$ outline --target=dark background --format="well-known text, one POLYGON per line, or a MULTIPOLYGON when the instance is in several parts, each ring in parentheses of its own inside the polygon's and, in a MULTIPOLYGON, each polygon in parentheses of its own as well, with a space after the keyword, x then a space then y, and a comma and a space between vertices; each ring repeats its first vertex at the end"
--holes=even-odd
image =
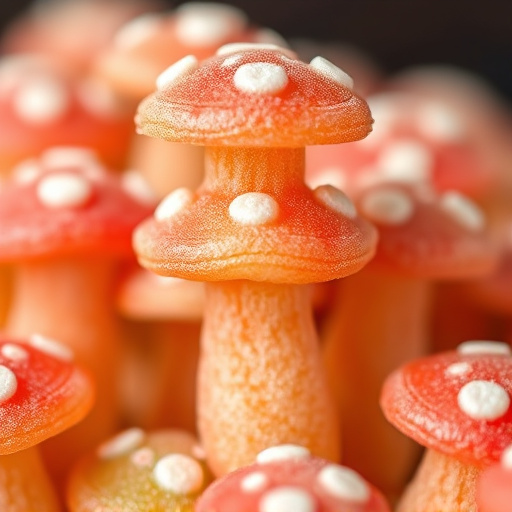
MULTIPOLYGON (((512 101, 512 0, 307 0, 247 0, 229 1, 224 2, 243 8, 255 23, 273 28, 288 38, 313 38, 322 41, 338 40, 354 44, 372 56, 385 72, 394 72, 415 64, 433 63, 454 64, 478 74, 489 82, 502 95, 512 101)), ((28 0, 2 0, 0 7, 1 30, 15 14, 30 4, 28 0)), ((184 2, 168 2, 170 7, 184 2)))

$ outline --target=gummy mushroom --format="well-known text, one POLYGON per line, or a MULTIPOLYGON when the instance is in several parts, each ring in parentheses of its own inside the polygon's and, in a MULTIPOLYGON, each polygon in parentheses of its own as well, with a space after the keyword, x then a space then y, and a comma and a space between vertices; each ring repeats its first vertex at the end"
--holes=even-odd
POLYGON ((372 120, 366 103, 345 86, 345 73, 320 57, 309 65, 295 59, 287 49, 254 45, 227 45, 200 66, 194 56, 178 62, 168 74, 168 83, 140 105, 137 118, 139 132, 173 141, 206 145, 205 180, 196 192, 181 188, 168 195, 156 209, 154 217, 141 224, 134 233, 134 244, 140 264, 161 275, 207 281, 205 314, 199 372, 198 409, 200 435, 214 473, 220 475, 250 462, 263 447, 291 441, 309 447, 313 453, 333 460, 339 457, 338 422, 321 368, 307 287, 297 285, 343 277, 357 271, 372 257, 376 239, 374 227, 359 217, 352 204, 341 191, 327 187, 311 191, 304 183, 304 145, 352 141, 370 132, 372 120))
POLYGON ((380 233, 375 257, 362 271, 341 281, 323 335, 323 358, 329 382, 341 412, 344 453, 343 462, 357 470, 385 492, 397 496, 400 492, 417 460, 417 449, 408 439, 389 426, 378 406, 378 399, 383 381, 390 372, 407 361, 427 354, 430 350, 429 325, 435 283, 441 281, 460 281, 491 274, 496 265, 498 253, 492 242, 483 212, 473 202, 456 192, 437 193, 422 186, 399 183, 381 183, 361 189, 354 200, 360 215, 373 223, 380 233))
POLYGON ((512 445, 504 450, 500 462, 493 465, 483 471, 478 480, 476 494, 476 500, 479 512, 509 512, 512 501, 512 445))
MULTIPOLYGON (((20 166, 0 192, 0 262, 11 264, 13 269, 13 295, 5 329, 11 335, 31 337, 38 340, 57 339, 74 351, 77 361, 90 369, 100 390, 95 407, 85 422, 66 433, 68 447, 52 453, 49 447, 49 465, 59 467, 90 444, 95 444, 117 429, 118 413, 117 379, 121 348, 120 332, 114 306, 114 281, 121 261, 133 259, 131 236, 134 226, 152 212, 152 208, 135 196, 126 180, 108 172, 89 150, 55 148, 42 154, 40 159, 20 166)), ((61 437, 58 442, 65 445, 61 437)))
POLYGON ((510 405, 510 398, 512 391, 512 360, 510 348, 506 343, 483 341, 470 341, 462 343, 455 351, 441 353, 410 362, 391 374, 385 382, 381 397, 381 405, 386 418, 399 430, 427 448, 420 466, 398 504, 397 512, 472 512, 476 511, 475 490, 478 476, 485 468, 498 462, 504 449, 512 443, 512 411, 510 405))
POLYGON ((196 503, 196 512, 233 512, 237 511, 256 512, 390 512, 389 507, 379 491, 351 469, 311 455, 305 448, 295 445, 282 445, 271 447, 259 453, 256 462, 231 473, 219 479, 206 489, 196 503))
POLYGON ((40 512, 59 511, 58 499, 40 457, 38 446, 41 442, 67 429, 83 419, 92 407, 94 395, 92 380, 89 375, 73 363, 73 356, 70 350, 56 342, 35 345, 29 340, 2 336, 0 340, 0 419, 2 427, 0 433, 0 507, 2 511, 11 512, 21 511, 40 512))
POLYGON ((101 510, 131 512, 193 512, 195 500, 211 481, 212 477, 204 461, 204 454, 196 438, 186 431, 169 429, 146 431, 137 427, 132 427, 121 432, 105 441, 93 452, 86 455, 76 464, 71 473, 67 493, 67 502, 70 512, 95 512, 101 510))

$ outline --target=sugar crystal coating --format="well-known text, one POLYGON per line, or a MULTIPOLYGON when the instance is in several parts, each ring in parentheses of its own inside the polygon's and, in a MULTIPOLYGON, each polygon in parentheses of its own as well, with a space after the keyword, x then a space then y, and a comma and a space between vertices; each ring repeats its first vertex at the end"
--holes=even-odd
POLYGON ((388 225, 398 225, 406 223, 411 219, 414 213, 414 204, 412 199, 408 194, 401 190, 389 188, 373 190, 365 194, 361 202, 361 211, 373 221, 388 225))
POLYGON ((92 192, 92 188, 88 179, 82 175, 66 172, 61 172, 42 177, 37 186, 37 196, 42 205, 51 208, 80 207, 87 202, 91 196, 92 192))
POLYGON ((348 196, 340 190, 331 185, 321 185, 315 189, 314 193, 316 198, 328 207, 333 210, 351 219, 355 219, 357 216, 357 212, 355 206, 348 196))
POLYGON ((30 345, 47 354, 63 361, 72 361, 74 358, 74 354, 71 348, 55 340, 37 333, 30 336, 29 341, 30 345))
POLYGON ((321 56, 317 56, 311 60, 310 65, 319 72, 325 76, 334 80, 350 89, 354 88, 354 83, 353 78, 340 68, 321 56))
POLYGON ((241 480, 240 485, 241 489, 246 492, 256 492, 264 488, 268 484, 269 480, 266 474, 260 471, 255 471, 248 474, 241 480))
POLYGON ((233 78, 235 86, 241 91, 252 94, 276 94, 285 88, 288 82, 288 77, 284 68, 276 64, 264 62, 254 62, 241 65, 236 71, 233 78))
POLYGON ((254 192, 250 192, 236 197, 229 206, 229 214, 235 221, 243 225, 261 225, 266 224, 276 219, 279 213, 279 205, 272 197, 264 193, 254 192))
POLYGON ((458 404, 462 411, 470 417, 477 420, 494 420, 503 416, 507 411, 510 405, 510 398, 506 390, 498 384, 490 381, 478 380, 474 380, 464 385, 460 390, 458 394, 458 404))
POLYGON ((178 213, 183 210, 193 202, 193 193, 188 189, 183 187, 175 190, 166 196, 159 204, 154 213, 155 219, 161 221, 169 219, 178 213))
POLYGON ((275 461, 301 459, 310 457, 311 455, 310 451, 306 448, 302 446, 290 444, 283 444, 267 448, 257 454, 256 461, 260 464, 264 464, 271 463, 275 461))
POLYGON ((483 213, 477 205, 467 198, 458 192, 454 191, 444 192, 440 199, 442 208, 448 213, 462 226, 472 231, 479 231, 483 229, 485 225, 485 218, 483 213))
POLYGON ((512 355, 512 351, 509 345, 503 342, 482 340, 471 340, 459 344, 457 348, 457 352, 463 355, 480 354, 493 354, 512 355))
POLYGON ((17 387, 17 379, 15 373, 4 365, 0 365, 0 403, 6 401, 10 398, 16 393, 17 387))
POLYGON ((316 504, 314 498, 307 492, 300 488, 289 486, 282 486, 274 489, 264 494, 260 501, 259 508, 259 512, 314 512, 316 509, 316 504))
POLYGON ((142 429, 134 427, 125 430, 112 438, 101 444, 98 449, 97 452, 98 457, 102 459, 112 459, 126 454, 138 448, 144 442, 146 435, 142 429))
POLYGON ((195 71, 199 66, 199 60, 193 55, 187 55, 171 65, 166 69, 160 73, 156 80, 156 86, 158 90, 161 90, 168 86, 179 79, 195 71))
POLYGON ((317 480, 324 489, 331 494, 341 499, 358 503, 364 503, 368 501, 370 497, 370 489, 364 480, 354 471, 346 467, 335 464, 331 464, 322 468, 317 476, 317 480))
POLYGON ((189 494, 197 491, 202 487, 204 476, 203 471, 200 465, 196 460, 189 456, 181 454, 170 454, 161 458, 156 464, 153 471, 153 476, 158 486, 163 489, 178 494, 189 494))
POLYGON ((6 358, 12 361, 22 361, 28 359, 28 353, 24 348, 19 345, 12 343, 7 343, 2 346, 1 350, 1 354, 6 358))
POLYGON ((13 107, 20 118, 24 121, 33 124, 42 124, 54 122, 61 118, 68 108, 69 102, 69 97, 67 92, 63 85, 58 81, 51 78, 40 78, 33 78, 30 82, 25 84, 17 91, 13 100, 13 107))

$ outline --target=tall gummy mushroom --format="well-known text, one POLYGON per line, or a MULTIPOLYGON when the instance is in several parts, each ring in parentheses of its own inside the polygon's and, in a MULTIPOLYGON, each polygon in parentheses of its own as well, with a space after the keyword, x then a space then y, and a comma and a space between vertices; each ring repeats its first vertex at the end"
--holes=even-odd
POLYGON ((311 191, 304 183, 304 147, 308 144, 341 143, 363 138, 370 131, 372 121, 368 106, 345 85, 346 74, 321 57, 309 65, 295 59, 294 54, 278 47, 251 45, 226 45, 200 66, 192 55, 182 59, 166 72, 167 84, 140 104, 137 118, 138 128, 144 134, 174 141, 205 145, 205 180, 196 192, 180 188, 165 198, 149 219, 135 231, 134 242, 140 264, 162 275, 206 281, 206 303, 199 371, 198 400, 199 431, 213 471, 220 475, 250 462, 259 451, 271 445, 290 442, 307 446, 314 454, 336 460, 339 455, 338 422, 321 369, 307 288, 299 285, 342 277, 359 270, 372 256, 377 236, 371 225, 359 217, 353 205, 342 192, 328 186, 311 191))

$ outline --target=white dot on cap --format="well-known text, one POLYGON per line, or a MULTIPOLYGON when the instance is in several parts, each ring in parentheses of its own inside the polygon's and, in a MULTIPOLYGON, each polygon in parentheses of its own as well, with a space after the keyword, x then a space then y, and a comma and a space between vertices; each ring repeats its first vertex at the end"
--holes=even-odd
POLYGON ((0 365, 0 402, 4 402, 10 398, 14 395, 17 389, 17 379, 14 373, 10 369, 3 365, 0 365))
POLYGON ((98 164, 98 158, 96 152, 93 150, 88 148, 71 146, 55 146, 44 151, 39 159, 42 166, 53 169, 67 167, 81 167, 98 164))
POLYGON ((353 78, 340 68, 328 60, 320 56, 317 56, 311 60, 310 65, 317 71, 323 75, 333 80, 350 89, 354 88, 354 82, 353 78))
POLYGON ((248 492, 256 492, 261 490, 268 484, 269 480, 266 474, 260 471, 254 471, 244 476, 240 483, 240 487, 243 491, 248 492))
POLYGON ((459 344, 457 348, 457 352, 463 355, 482 354, 512 355, 512 351, 510 346, 507 343, 495 341, 479 340, 471 340, 459 344))
POLYGON ((256 460, 258 463, 263 464, 271 463, 275 461, 303 459, 310 457, 311 453, 307 448, 299 445, 289 444, 284 444, 270 447, 258 453, 256 460))
POLYGON ((244 12, 241 10, 232 6, 215 3, 189 2, 175 9, 176 17, 176 36, 181 43, 193 47, 197 47, 213 45, 217 45, 224 41, 229 37, 242 31, 247 24, 248 20, 244 12))
POLYGON ((80 101, 84 108, 92 115, 100 118, 111 119, 119 116, 123 114, 123 108, 122 103, 119 98, 115 93, 112 87, 105 83, 98 80, 89 79, 84 81, 78 86, 77 93, 80 101))
POLYGON ((353 203, 345 193, 331 185, 321 185, 314 190, 314 194, 316 198, 329 208, 351 219, 357 218, 357 212, 353 203))
POLYGON ((414 213, 414 203, 411 197, 404 191, 398 189, 387 188, 378 190, 372 190, 365 194, 360 203, 361 212, 373 221, 377 223, 389 225, 399 225, 408 222, 412 217, 414 213))
POLYGON ((71 348, 57 341, 40 334, 32 334, 29 339, 29 344, 33 347, 46 354, 61 360, 64 361, 72 361, 74 357, 74 354, 71 348))
POLYGON ((12 176, 15 181, 19 183, 26 184, 34 182, 41 173, 41 167, 39 163, 36 159, 30 159, 22 162, 15 166, 12 171, 12 176))
POLYGON ((502 466, 507 469, 512 470, 512 445, 511 445, 504 449, 502 453, 500 460, 502 466))
POLYGON ((107 441, 103 443, 98 447, 97 452, 98 457, 102 459, 112 459, 127 454, 140 447, 144 442, 146 437, 145 433, 142 429, 134 427, 123 431, 107 441))
POLYGON ((154 205, 157 201, 156 194, 142 174, 142 173, 134 169, 130 169, 122 173, 121 184, 124 190, 131 196, 143 204, 154 205))
POLYGON ((13 99, 13 107, 20 118, 29 123, 34 124, 42 124, 52 122, 61 118, 63 114, 67 111, 69 103, 69 97, 65 88, 59 81, 49 78, 41 78, 33 79, 28 83, 23 85, 16 93, 13 99))
POLYGON ((452 376, 460 376, 468 374, 472 369, 472 367, 469 363, 465 362, 457 362, 459 363, 454 363, 450 365, 446 368, 445 373, 452 376))
POLYGON ((121 27, 116 33, 114 37, 113 44, 120 49, 130 49, 138 46, 154 36, 162 20, 162 15, 155 13, 146 13, 131 20, 121 27))
POLYGON ((385 174, 388 179, 410 182, 423 182, 430 178, 433 160, 431 151, 422 143, 416 141, 406 140, 399 140, 392 143, 386 144, 383 150, 379 153, 378 158, 375 164, 379 171, 385 174))
POLYGON ((261 499, 259 505, 259 512, 314 512, 316 509, 316 503, 314 498, 307 492, 300 488, 291 486, 287 487, 278 487, 264 494, 261 499))
POLYGON ((244 225, 251 225, 253 226, 266 224, 276 219, 279 213, 279 205, 272 197, 264 193, 254 192, 250 192, 236 197, 229 206, 229 213, 232 219, 238 223, 244 225))
POLYGON ((253 94, 276 94, 285 88, 288 82, 288 77, 284 68, 276 64, 264 62, 254 62, 241 65, 236 71, 233 78, 236 88, 243 92, 253 94))
POLYGON ((153 476, 157 485, 162 489, 177 494, 186 494, 198 491, 202 486, 204 477, 202 467, 196 460, 189 456, 181 454, 170 454, 161 458, 156 464, 153 471, 153 476))
POLYGON ((454 191, 450 191, 444 193, 440 198, 440 204, 443 210, 448 213, 462 226, 472 231, 479 231, 483 229, 485 225, 485 216, 478 206, 470 200, 458 192, 454 191))
POLYGON ((334 464, 329 464, 321 469, 317 477, 318 481, 325 491, 334 496, 341 499, 359 503, 365 503, 370 497, 370 488, 358 473, 346 467, 334 464))
POLYGON ((464 385, 460 390, 458 394, 458 405, 463 412, 470 417, 476 420, 487 420, 491 421, 501 417, 506 413, 510 405, 510 398, 506 390, 501 386, 494 382, 482 380, 474 380, 464 385))
POLYGON ((154 216, 156 220, 163 221, 171 218, 178 213, 183 210, 191 204, 192 204, 194 197, 193 193, 188 189, 183 187, 175 190, 166 196, 155 209, 154 216))
POLYGON ((187 55, 170 66, 161 73, 159 75, 156 80, 156 86, 158 90, 161 90, 168 86, 179 79, 192 73, 199 68, 198 58, 193 55, 187 55))
POLYGON ((28 352, 24 348, 19 345, 11 343, 7 343, 2 346, 1 351, 2 355, 6 358, 12 361, 22 361, 28 359, 28 352))
POLYGON ((276 51, 294 60, 297 60, 297 54, 291 50, 278 44, 257 42, 238 42, 236 43, 229 43, 224 45, 217 49, 216 55, 220 56, 247 51, 264 50, 276 51))
POLYGON ((36 193, 39 200, 44 206, 51 208, 77 207, 85 204, 91 196, 92 190, 91 184, 87 178, 81 175, 73 173, 60 172, 42 177, 37 186, 36 193))
POLYGON ((435 140, 443 142, 450 142, 459 140, 465 135, 465 129, 461 119, 454 110, 447 105, 436 101, 430 101, 418 108, 417 117, 417 126, 423 134, 435 140))

